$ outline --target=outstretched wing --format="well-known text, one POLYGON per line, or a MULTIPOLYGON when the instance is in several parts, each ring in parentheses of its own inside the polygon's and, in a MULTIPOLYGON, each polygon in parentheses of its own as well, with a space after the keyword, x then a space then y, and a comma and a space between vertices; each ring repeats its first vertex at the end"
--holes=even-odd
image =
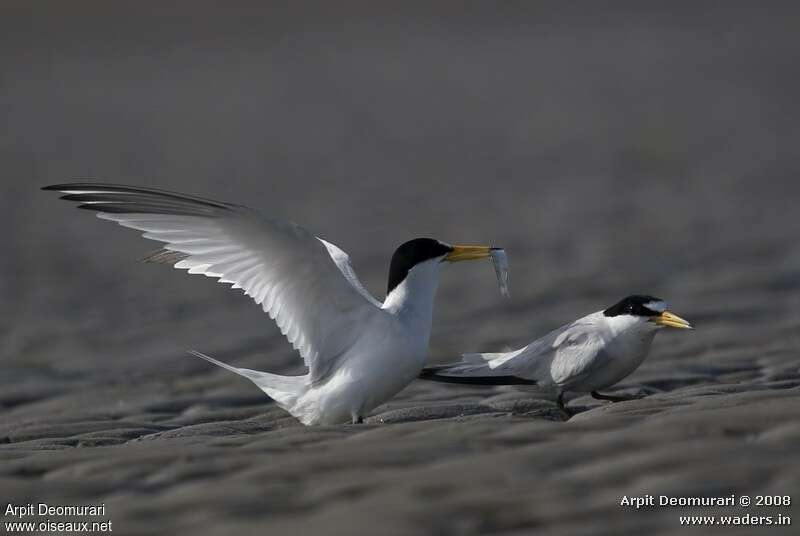
POLYGON ((143 232, 144 237, 165 243, 164 249, 148 259, 158 262, 174 263, 174 267, 205 275, 240 288, 266 311, 304 360, 314 382, 326 375, 337 358, 354 344, 364 323, 373 315, 379 314, 380 304, 366 290, 357 278, 346 253, 294 223, 266 217, 247 207, 164 191, 109 184, 77 183, 48 186, 43 189, 64 192, 62 198, 80 203, 79 208, 97 211, 100 217, 143 232))

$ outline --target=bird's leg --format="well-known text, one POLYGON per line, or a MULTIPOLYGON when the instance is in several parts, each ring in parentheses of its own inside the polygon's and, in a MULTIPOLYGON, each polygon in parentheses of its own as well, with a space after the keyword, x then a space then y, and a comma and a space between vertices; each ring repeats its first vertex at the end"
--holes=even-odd
POLYGON ((568 418, 573 415, 571 411, 567 408, 564 402, 564 391, 560 391, 556 401, 559 408, 568 418))
POLYGON ((600 400, 604 400, 614 402, 619 402, 624 401, 633 400, 636 398, 630 397, 626 397, 609 395, 605 395, 600 393, 596 391, 592 391, 591 396, 595 399, 600 400))

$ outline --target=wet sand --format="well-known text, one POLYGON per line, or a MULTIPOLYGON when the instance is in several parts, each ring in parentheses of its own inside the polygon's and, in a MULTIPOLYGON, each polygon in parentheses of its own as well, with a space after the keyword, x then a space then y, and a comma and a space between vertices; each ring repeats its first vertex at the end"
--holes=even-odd
POLYGON ((0 491, 6 503, 99 504, 120 534, 542 534, 791 534, 791 527, 681 527, 680 515, 795 515, 799 507, 625 508, 622 496, 792 495, 800 503, 800 266, 798 74, 794 70, 800 13, 796 8, 661 9, 532 7, 385 13, 361 5, 318 14, 240 6, 223 14, 197 7, 191 20, 172 12, 120 14, 97 5, 36 11, 21 4, 0 16, 4 71, 11 74, 0 87, 4 118, 2 145, 6 255, 0 257, 0 296, 5 307, 0 329, 0 491), (615 405, 573 395, 574 417, 565 423, 552 400, 534 391, 509 387, 479 388, 415 382, 361 424, 304 428, 247 381, 185 354, 190 347, 243 367, 301 374, 300 361, 267 317, 244 296, 204 278, 137 261, 157 245, 78 211, 37 187, 83 177, 171 189, 251 205, 302 224, 348 251, 365 285, 382 300, 389 257, 400 241, 427 234, 455 243, 491 243, 508 249, 512 299, 500 298, 490 264, 448 266, 438 291, 430 362, 449 361, 463 351, 497 351, 519 346, 570 320, 607 306, 630 293, 649 293, 663 298, 697 330, 659 333, 647 362, 612 391, 646 397, 615 405))

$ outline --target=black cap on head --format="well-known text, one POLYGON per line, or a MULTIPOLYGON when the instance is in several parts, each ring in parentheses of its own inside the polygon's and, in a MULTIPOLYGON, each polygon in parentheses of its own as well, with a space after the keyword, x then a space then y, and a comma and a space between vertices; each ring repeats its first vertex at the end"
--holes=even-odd
POLYGON ((406 242, 399 246, 393 254, 390 265, 387 295, 406 278, 410 270, 419 263, 446 255, 452 251, 452 247, 437 240, 430 238, 417 238, 406 242))
POLYGON ((610 317, 621 315, 628 315, 648 317, 660 315, 665 309, 665 305, 663 300, 659 298, 647 295, 632 295, 623 299, 603 312, 605 316, 610 317))

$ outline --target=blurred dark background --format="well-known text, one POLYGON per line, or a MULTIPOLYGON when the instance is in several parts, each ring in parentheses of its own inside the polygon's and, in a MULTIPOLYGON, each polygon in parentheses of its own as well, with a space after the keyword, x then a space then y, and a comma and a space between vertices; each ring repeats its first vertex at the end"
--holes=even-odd
POLYGON ((539 333, 637 291, 659 295, 696 322, 789 316, 798 307, 798 182, 800 9, 797 3, 553 2, 382 3, 172 2, 145 5, 116 2, 5 2, 0 9, 0 150, 6 254, 2 256, 2 357, 24 371, 36 366, 122 375, 158 365, 162 370, 201 366, 178 355, 189 346, 248 359, 263 366, 266 351, 277 368, 295 360, 271 322, 245 299, 208 280, 136 261, 156 245, 75 211, 38 187, 83 178, 170 189, 247 204, 301 223, 349 252, 365 284, 382 300, 389 257, 400 241, 426 234, 456 243, 491 243, 507 247, 511 259, 513 299, 499 298, 490 266, 453 266, 443 276, 432 344, 433 358, 524 343, 539 333))
POLYGON ((115 2, 4 0, 0 5, 0 209, 4 248, 0 258, 0 487, 10 503, 108 504, 108 518, 124 534, 328 533, 332 534, 456 534, 498 533, 579 534, 663 534, 680 531, 675 508, 630 512, 618 506, 622 494, 694 496, 789 492, 798 490, 798 353, 800 349, 800 158, 800 2, 319 2, 115 2), (300 223, 349 252, 366 287, 383 300, 390 255, 401 241, 427 235, 455 243, 488 243, 508 248, 512 299, 500 297, 490 263, 458 263, 443 272, 433 328, 431 360, 453 359, 458 352, 504 350, 636 292, 660 296, 698 329, 660 335, 649 358, 620 388, 653 394, 634 403, 607 405, 585 398, 571 401, 581 414, 562 424, 552 403, 512 389, 481 389, 415 382, 362 425, 303 429, 248 382, 185 354, 192 347, 241 366, 277 372, 300 372, 300 361, 266 315, 248 299, 208 279, 137 261, 158 245, 75 209, 39 187, 79 178, 157 187, 246 204, 300 223))

